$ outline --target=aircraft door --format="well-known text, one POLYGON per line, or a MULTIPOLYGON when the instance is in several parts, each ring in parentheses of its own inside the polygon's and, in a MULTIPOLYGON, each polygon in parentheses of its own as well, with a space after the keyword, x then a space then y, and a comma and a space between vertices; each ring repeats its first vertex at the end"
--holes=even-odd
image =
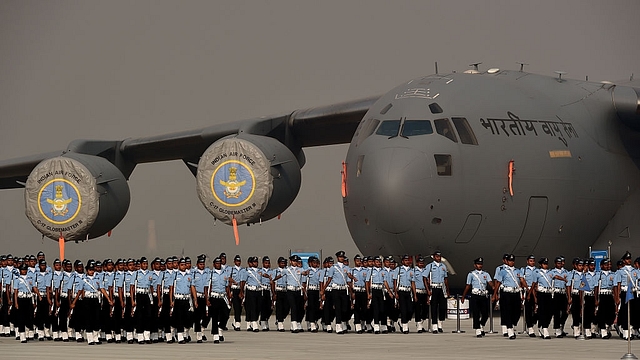
POLYGON ((533 253, 541 236, 546 220, 548 205, 548 197, 530 197, 527 217, 519 240, 513 251, 516 256, 527 256, 533 253))

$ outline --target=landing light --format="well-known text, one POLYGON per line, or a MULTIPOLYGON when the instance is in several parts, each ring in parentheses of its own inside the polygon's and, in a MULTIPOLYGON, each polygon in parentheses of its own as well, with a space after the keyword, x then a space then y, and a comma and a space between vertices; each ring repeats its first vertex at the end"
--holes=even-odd
POLYGON ((508 171, 508 180, 509 192, 512 197, 513 197, 514 193, 513 188, 513 175, 515 171, 514 164, 514 160, 510 160, 509 162, 508 171))

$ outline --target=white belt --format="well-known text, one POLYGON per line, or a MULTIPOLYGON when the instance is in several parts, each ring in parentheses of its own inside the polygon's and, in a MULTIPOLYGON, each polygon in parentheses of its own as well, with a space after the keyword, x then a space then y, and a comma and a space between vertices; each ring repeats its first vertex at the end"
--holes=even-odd
POLYGON ((196 296, 199 298, 204 298, 205 296, 205 294, 204 293, 196 292, 196 296))
POLYGON ((345 290, 347 289, 347 285, 337 285, 335 284, 331 287, 335 290, 345 290))
POLYGON ((587 296, 594 296, 594 295, 593 291, 584 291, 584 295, 587 296))
POLYGON ((319 290, 319 286, 317 285, 308 285, 307 288, 307 290, 319 290))
POLYGON ((164 288, 163 290, 163 294, 168 294, 170 293, 170 289, 168 288, 164 288))
POLYGON ((537 292, 544 293, 552 293, 553 291, 553 289, 549 287, 546 287, 538 285, 537 290, 537 292))
POLYGON ((119 295, 116 291, 113 295, 114 298, 119 298, 119 295))
POLYGON ((31 298, 32 296, 32 294, 30 293, 22 292, 18 292, 18 298, 31 298))
POLYGON ((518 293, 520 290, 520 288, 516 287, 510 287, 506 286, 501 290, 507 293, 518 293))
POLYGON ((485 296, 489 293, 488 292, 487 290, 482 290, 474 288, 471 292, 473 293, 471 294, 485 296))
POLYGON ((612 294, 612 290, 610 289, 599 289, 599 294, 602 295, 608 295, 612 294))
POLYGON ((425 294, 427 293, 426 289, 416 289, 416 293, 421 294, 425 294))
POLYGON ((621 286, 620 291, 627 291, 627 286, 625 285, 626 286, 621 286))
POLYGON ((185 300, 189 299, 190 295, 186 294, 175 294, 174 297, 175 299, 180 300, 185 300))
POLYGON ((579 295, 579 290, 572 289, 571 294, 574 295, 579 295))
POLYGON ((261 285, 261 289, 264 291, 267 290, 265 291, 270 291, 270 286, 268 285, 261 285))
POLYGON ((411 288, 410 287, 400 286, 398 287, 398 291, 411 291, 411 288))
POLYGON ((302 288, 294 286, 289 286, 289 285, 285 288, 289 291, 298 291, 302 288))
POLYGON ((380 290, 384 287, 383 286, 382 284, 372 284, 370 285, 371 289, 380 290))
POLYGON ((430 287, 433 288, 443 288, 443 283, 434 283, 430 284, 430 287))
POLYGON ((246 284, 245 289, 251 291, 255 291, 259 290, 258 286, 255 286, 247 285, 246 284))
POLYGON ((240 289, 240 286, 238 285, 231 285, 231 289, 240 289))
POLYGON ((358 292, 366 292, 366 288, 362 286, 354 286, 353 289, 353 291, 358 292))
POLYGON ((62 298, 68 298, 68 294, 66 293, 60 293, 59 297, 60 296, 62 298))
POLYGON ((215 298, 224 298, 226 295, 227 294, 215 292, 211 292, 210 295, 210 297, 215 298))
POLYGON ((281 286, 276 286, 275 289, 277 291, 286 291, 286 288, 281 286))
POLYGON ((126 292, 124 293, 125 297, 130 297, 130 293, 128 292, 126 292))
POLYGON ((99 294, 96 292, 85 292, 84 294, 84 298, 92 299, 93 298, 98 298, 99 294))
POLYGON ((138 288, 140 289, 136 289, 136 294, 147 294, 149 293, 149 289, 143 288, 138 288))
POLYGON ((566 294, 566 289, 562 288, 554 288, 554 293, 566 294))

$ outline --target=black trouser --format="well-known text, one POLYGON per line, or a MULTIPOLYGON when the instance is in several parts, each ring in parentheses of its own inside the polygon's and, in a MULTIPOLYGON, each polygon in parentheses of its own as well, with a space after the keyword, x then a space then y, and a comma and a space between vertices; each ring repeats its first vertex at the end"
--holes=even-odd
POLYGON ((343 322, 347 322, 349 320, 348 313, 350 307, 350 303, 348 293, 347 295, 347 290, 342 290, 334 289, 331 291, 333 299, 333 304, 335 311, 336 324, 339 324, 343 322))
POLYGON ((59 297, 60 306, 57 310, 57 317, 55 322, 54 320, 54 331, 59 331, 66 332, 68 329, 69 302, 68 297, 59 297))
POLYGON ((232 292, 232 302, 231 302, 234 313, 234 321, 238 323, 242 322, 241 321, 242 307, 242 300, 240 297, 240 289, 233 289, 232 292))
MULTIPOLYGON (((537 292, 536 296, 537 298, 537 303, 538 307, 537 312, 538 324, 538 328, 548 328, 550 324, 554 311, 554 307, 552 295, 551 293, 547 293, 537 292)), ((560 294, 559 296, 565 296, 560 294)))
POLYGON ((28 329, 33 329, 33 311, 32 300, 29 296, 29 298, 18 298, 18 305, 16 308, 15 303, 12 312, 12 314, 15 310, 16 318, 16 322, 13 324, 18 327, 18 332, 23 333, 28 329))
POLYGON ((355 298, 354 305, 354 323, 359 324, 366 320, 366 314, 368 302, 368 297, 366 291, 354 291, 355 298))
MULTIPOLYGON (((614 299, 612 294, 607 294, 603 295, 599 295, 599 300, 597 316, 597 321, 599 329, 605 329, 607 325, 612 325, 615 319, 616 315, 615 316, 616 307, 614 299)), ((618 322, 623 322, 622 320, 618 322)), ((621 300, 622 303, 622 297, 621 300)))
POLYGON ((271 291, 269 290, 262 290, 261 302, 260 307, 260 321, 265 321, 268 323, 270 316, 272 315, 272 298, 271 291))
POLYGON ((50 318, 49 313, 50 305, 46 297, 41 298, 43 299, 37 301, 37 309, 34 320, 34 325, 38 328, 36 329, 41 331, 50 326, 50 318))
POLYGON ((472 314, 473 322, 473 329, 479 329, 486 325, 488 317, 490 302, 487 296, 479 295, 472 294, 469 303, 472 314))
POLYGON ((262 290, 245 290, 245 299, 244 303, 245 309, 245 318, 247 322, 258 321, 260 312, 261 296, 262 290))
POLYGON ((446 317, 447 305, 445 296, 442 288, 432 288, 431 299, 431 318, 432 324, 437 324, 437 321, 444 321, 446 317))
POLYGON ((527 328, 531 328, 534 327, 537 322, 537 316, 534 310, 535 310, 535 300, 533 296, 531 294, 527 300, 525 300, 524 309, 524 314, 527 328))
POLYGON ((629 300, 631 305, 626 304, 625 302, 627 291, 621 291, 619 296, 621 305, 618 314, 618 323, 624 330, 628 330, 628 326, 629 306, 631 309, 631 324, 633 327, 634 305, 633 303, 634 299, 629 300))
POLYGON ((502 294, 504 293, 501 288, 499 292, 500 295, 498 301, 499 308, 500 314, 500 322, 501 326, 506 326, 507 324, 507 314, 505 310, 506 306, 505 304, 506 298, 503 298, 502 294))
POLYGON ((113 299, 114 303, 112 312, 110 309, 110 325, 109 329, 114 332, 114 334, 120 335, 122 328, 122 307, 119 296, 117 298, 115 295, 113 299))
POLYGON ((415 310, 415 321, 418 322, 428 319, 429 305, 427 303, 427 293, 416 293, 415 310))
POLYGON ((391 322, 391 326, 394 327, 397 320, 398 319, 396 306, 397 302, 397 299, 388 292, 385 292, 385 296, 384 307, 386 316, 391 322))
POLYGON ((100 330, 106 333, 110 333, 112 326, 112 320, 110 314, 111 307, 107 299, 103 297, 100 312, 100 330))
POLYGON ((100 304, 98 298, 84 298, 83 300, 84 314, 83 318, 84 322, 84 327, 86 331, 100 331, 100 304))
POLYGON ((636 298, 635 298, 631 300, 630 299, 631 305, 631 326, 635 329, 639 329, 640 327, 640 299, 636 298))
POLYGON ((413 295, 411 291, 399 291, 399 300, 398 298, 399 306, 400 318, 402 324, 406 324, 410 321, 413 314, 413 300, 412 295, 413 295))
POLYGON ((288 302, 290 307, 291 315, 291 321, 300 322, 303 320, 304 308, 304 299, 301 290, 288 290, 287 293, 288 302))
POLYGON ((158 332, 160 326, 159 325, 159 299, 157 295, 153 295, 153 301, 151 305, 150 326, 149 326, 152 332, 158 332))
POLYGON ((563 327, 565 323, 566 319, 568 315, 567 312, 567 308, 568 300, 566 294, 560 293, 555 293, 553 299, 553 311, 554 325, 554 329, 559 329, 563 327))
POLYGON ((320 290, 307 290, 307 311, 306 315, 307 317, 307 321, 312 322, 317 322, 320 317, 320 290))
POLYGON ((8 311, 9 305, 9 298, 6 293, 4 288, 0 290, 0 295, 2 298, 2 306, 0 309, 0 325, 6 326, 10 326, 9 315, 8 311))
POLYGON ((334 299, 332 294, 333 290, 327 291, 326 289, 324 293, 325 294, 325 298, 323 308, 323 323, 328 326, 333 322, 335 316, 335 312, 333 302, 334 304, 334 299))
POLYGON ((198 307, 194 309, 193 320, 194 318, 194 325, 193 327, 195 332, 201 332, 203 327, 206 328, 206 325, 203 326, 203 324, 206 320, 208 323, 208 318, 206 315, 207 308, 206 307, 206 301, 205 297, 198 297, 197 300, 198 307))
POLYGON ((228 309, 226 303, 223 298, 217 298, 211 297, 209 300, 210 304, 209 311, 209 316, 211 320, 211 335, 218 335, 219 329, 219 324, 224 315, 228 309))
POLYGON ((141 334, 145 331, 151 331, 151 299, 149 298, 149 294, 136 294, 136 300, 135 321, 135 325, 136 333, 141 334))
POLYGON ((589 296, 585 295, 584 300, 584 323, 585 328, 590 328, 591 324, 595 324, 597 323, 595 319, 595 297, 593 296, 589 296))
POLYGON ((76 332, 80 332, 85 329, 86 323, 85 316, 85 299, 78 299, 75 303, 75 305, 73 309, 73 313, 70 320, 73 322, 73 327, 76 332))
POLYGON ((372 289, 371 291, 372 293, 371 306, 373 318, 373 323, 380 325, 386 325, 386 317, 384 303, 384 294, 382 289, 372 289))
POLYGON ((170 315, 171 313, 170 294, 163 294, 163 301, 159 319, 160 327, 165 333, 165 336, 170 336, 171 332, 171 326, 172 324, 170 315))
POLYGON ((519 292, 515 293, 502 292, 501 297, 504 297, 505 310, 506 324, 507 328, 515 328, 517 325, 520 317, 521 301, 521 297, 519 292))
POLYGON ((127 331, 132 333, 134 330, 134 320, 131 313, 132 311, 132 299, 129 297, 125 297, 125 304, 124 315, 122 320, 123 330, 127 331))
POLYGON ((173 324, 176 329, 177 333, 181 333, 185 331, 185 328, 190 328, 189 319, 189 311, 190 305, 188 299, 175 299, 172 317, 173 324))
POLYGON ((579 294, 572 294, 571 296, 572 302, 570 310, 572 317, 572 326, 577 327, 575 326, 580 326, 582 320, 581 315, 581 309, 582 305, 581 302, 581 298, 579 294))
POLYGON ((283 322, 289 312, 289 304, 286 291, 276 291, 276 319, 279 323, 283 322))

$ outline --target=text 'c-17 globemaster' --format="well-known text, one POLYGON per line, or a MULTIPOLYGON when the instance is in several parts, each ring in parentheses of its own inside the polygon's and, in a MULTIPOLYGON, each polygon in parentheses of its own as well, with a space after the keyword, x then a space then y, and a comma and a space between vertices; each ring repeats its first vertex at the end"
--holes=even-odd
POLYGON ((640 252, 637 232, 640 222, 639 166, 640 144, 640 82, 631 80, 615 83, 581 81, 517 71, 490 69, 483 73, 475 69, 462 73, 436 74, 407 81, 382 96, 158 136, 116 141, 74 140, 62 151, 0 161, 0 189, 25 188, 26 215, 40 232, 53 240, 67 241, 100 237, 114 228, 126 215, 130 198, 127 180, 137 164, 181 159, 197 179, 197 193, 204 207, 217 219, 234 226, 268 220, 280 215, 294 201, 301 184, 301 167, 305 164, 304 147, 350 143, 342 173, 342 189, 345 217, 353 239, 362 252, 375 254, 430 253, 437 248, 446 254, 450 268, 469 263, 480 254, 507 252, 519 256, 586 252, 589 246, 603 249, 610 245, 614 257, 627 250, 640 252))

